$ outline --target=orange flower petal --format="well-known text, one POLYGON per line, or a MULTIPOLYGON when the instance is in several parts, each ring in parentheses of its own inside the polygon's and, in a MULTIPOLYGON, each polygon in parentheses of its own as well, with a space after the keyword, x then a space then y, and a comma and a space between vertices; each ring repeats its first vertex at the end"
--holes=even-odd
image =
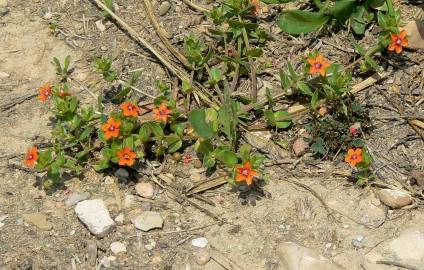
POLYGON ((402 30, 398 36, 400 39, 404 39, 407 35, 407 32, 404 30, 402 30))

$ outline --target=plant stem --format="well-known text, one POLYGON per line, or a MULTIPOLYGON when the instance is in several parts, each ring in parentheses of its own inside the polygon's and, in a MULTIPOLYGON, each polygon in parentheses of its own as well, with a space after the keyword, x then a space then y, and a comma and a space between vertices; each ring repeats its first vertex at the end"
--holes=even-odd
MULTIPOLYGON (((251 56, 248 56, 248 58, 250 69, 251 89, 251 99, 255 102, 257 98, 257 86, 256 69, 254 63, 254 62, 251 56)), ((250 51, 250 45, 246 29, 243 26, 242 31, 244 41, 246 48, 246 53, 250 51)), ((239 20, 241 24, 242 22, 242 20, 240 16, 239 15, 239 20)))
POLYGON ((379 42, 378 44, 373 47, 372 47, 363 55, 347 66, 342 70, 344 71, 348 70, 352 68, 359 62, 364 58, 367 56, 371 56, 378 52, 382 49, 384 48, 379 42))

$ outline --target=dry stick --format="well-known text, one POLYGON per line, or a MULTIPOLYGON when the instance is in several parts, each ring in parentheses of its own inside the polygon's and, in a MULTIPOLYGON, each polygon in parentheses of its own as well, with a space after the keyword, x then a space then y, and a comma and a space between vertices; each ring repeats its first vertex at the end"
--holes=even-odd
POLYGON ((163 29, 159 25, 153 10, 152 4, 151 4, 150 0, 143 0, 146 10, 146 12, 157 34, 168 50, 186 67, 189 67, 189 63, 185 56, 178 51, 169 41, 166 37, 166 34, 163 29))
POLYGON ((131 85, 124 81, 119 79, 118 82, 121 84, 125 85, 129 87, 133 90, 142 94, 150 98, 154 99, 157 97, 149 94, 131 85))
POLYGON ((382 264, 386 265, 399 267, 411 270, 423 270, 416 267, 406 264, 393 261, 385 260, 380 260, 375 262, 377 263, 375 264, 382 264))
POLYGON ((206 7, 201 6, 196 4, 189 0, 183 0, 181 1, 190 7, 201 12, 208 12, 211 10, 206 7))
MULTIPOLYGON (((185 71, 180 69, 180 67, 176 66, 171 62, 167 59, 159 52, 149 43, 144 39, 131 27, 124 21, 112 11, 103 4, 101 0, 92 0, 97 6, 110 15, 121 28, 125 29, 130 36, 153 54, 172 74, 176 75, 179 79, 183 81, 185 80, 189 81, 189 75, 185 71)), ((210 97, 205 93, 208 93, 199 87, 201 86, 192 86, 198 95, 202 98, 204 102, 208 103, 212 108, 218 109, 219 107, 218 102, 212 101, 210 97)))

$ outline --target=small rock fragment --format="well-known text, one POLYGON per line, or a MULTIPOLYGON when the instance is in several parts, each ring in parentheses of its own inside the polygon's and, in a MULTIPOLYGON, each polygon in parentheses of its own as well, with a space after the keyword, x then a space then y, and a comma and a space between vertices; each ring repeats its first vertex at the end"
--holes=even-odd
POLYGON ((10 77, 11 76, 7 73, 2 71, 0 71, 0 79, 5 79, 10 77))
POLYGON ((125 214, 121 213, 119 215, 114 218, 116 219, 114 219, 116 223, 121 224, 125 223, 124 222, 124 215, 125 214))
POLYGON ((204 237, 200 237, 198 238, 192 239, 191 244, 196 247, 203 248, 207 246, 208 244, 208 240, 204 237))
POLYGON ((87 260, 90 266, 94 266, 96 264, 97 256, 97 245, 96 241, 91 240, 89 241, 88 241, 86 245, 87 255, 87 260))
POLYGON ((130 208, 136 205, 137 199, 136 201, 136 196, 134 195, 126 194, 124 200, 124 207, 126 208, 130 208))
POLYGON ((144 231, 148 231, 155 228, 162 228, 164 222, 162 217, 159 212, 149 211, 145 211, 136 217, 131 219, 132 222, 137 229, 144 231))
POLYGON ((196 262, 198 265, 203 266, 207 264, 210 261, 211 257, 208 251, 203 249, 197 252, 195 256, 196 262))
POLYGON ((1 215, 0 218, 0 228, 4 226, 5 224, 3 221, 9 216, 5 215, 1 215))
POLYGON ((354 239, 352 239, 352 242, 351 242, 354 247, 361 248, 364 246, 362 240, 363 242, 364 236, 360 235, 356 235, 354 239))
POLYGON ((142 183, 138 183, 135 187, 136 193, 140 196, 149 199, 153 198, 154 192, 154 187, 151 183, 147 182, 140 182, 142 183))
POLYGON ((95 22, 95 24, 97 28, 100 32, 102 32, 106 30, 106 28, 102 21, 103 20, 99 20, 95 22))
POLYGON ((51 12, 46 12, 43 17, 45 20, 50 20, 53 16, 51 12))
POLYGON ((277 253, 283 264, 287 270, 338 270, 339 268, 334 265, 331 261, 324 257, 314 250, 298 245, 292 242, 286 242, 281 244, 277 248, 277 253))
POLYGON ((76 191, 78 192, 73 192, 68 198, 65 202, 65 206, 68 207, 74 206, 76 204, 81 201, 86 200, 90 197, 90 194, 87 192, 80 192, 76 191))
POLYGON ((42 230, 50 230, 52 229, 52 225, 47 221, 47 217, 44 214, 40 213, 32 213, 28 214, 24 214, 23 216, 23 219, 28 223, 30 223, 34 225, 38 228, 42 230))
POLYGON ((0 7, 0 17, 2 17, 8 14, 10 10, 6 7, 0 7))
POLYGON ((424 32, 424 21, 415 20, 407 23, 407 25, 402 29, 407 32, 408 44, 406 47, 413 49, 424 49, 424 37, 422 33, 424 32))
POLYGON ((86 200, 78 203, 75 208, 75 212, 80 220, 84 223, 90 232, 94 235, 98 237, 104 237, 108 233, 115 228, 115 223, 111 218, 109 213, 103 201, 99 199, 92 200, 86 200))
POLYGON ((150 202, 142 202, 141 205, 141 209, 144 211, 150 211, 152 208, 152 203, 150 202))
POLYGON ((407 193, 399 190, 385 189, 381 189, 377 193, 380 200, 385 204, 390 207, 394 209, 397 209, 403 207, 412 203, 412 197, 407 193))
POLYGON ((159 15, 162 16, 163 16, 170 10, 171 6, 170 2, 166 1, 165 1, 161 3, 159 7, 159 15))
POLYGON ((295 155, 299 157, 300 156, 301 156, 306 152, 309 147, 309 143, 305 141, 303 137, 299 137, 295 139, 292 145, 292 148, 295 155))
POLYGON ((410 175, 415 181, 418 186, 424 187, 424 172, 422 171, 416 170, 412 170, 410 173, 410 175))
POLYGON ((110 248, 113 254, 114 253, 116 255, 120 253, 125 253, 127 251, 126 246, 124 243, 120 242, 116 241, 118 242, 115 242, 111 243, 110 248))

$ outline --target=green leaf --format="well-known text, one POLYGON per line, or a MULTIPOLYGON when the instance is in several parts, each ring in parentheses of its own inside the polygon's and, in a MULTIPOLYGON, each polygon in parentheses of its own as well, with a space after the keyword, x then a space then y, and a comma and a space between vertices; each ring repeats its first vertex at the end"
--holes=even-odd
POLYGON ((355 0, 338 0, 330 11, 331 15, 333 15, 339 22, 343 22, 347 20, 354 11, 355 6, 357 1, 355 0))
MULTIPOLYGON (((68 72, 68 69, 70 64, 71 58, 69 54, 65 59, 64 64, 63 72, 66 73, 68 72)), ((63 75, 65 75, 64 73, 63 75)))
POLYGON ((79 137, 79 141, 83 141, 88 138, 91 134, 93 132, 94 128, 93 126, 90 126, 86 127, 79 137))
POLYGON ((252 168, 259 168, 262 164, 265 159, 265 156, 257 153, 258 154, 253 155, 253 156, 250 160, 252 168))
POLYGON ((264 115, 267 121, 268 125, 273 126, 275 126, 276 125, 275 118, 274 114, 272 110, 265 110, 264 113, 264 115))
POLYGON ((49 149, 45 151, 40 151, 39 154, 39 159, 38 157, 36 168, 42 170, 44 170, 52 161, 52 153, 51 149, 49 149))
POLYGON ((324 155, 326 152, 324 144, 324 140, 322 138, 318 138, 311 146, 311 150, 316 153, 320 153, 318 154, 324 155))
POLYGON ((322 13, 318 12, 314 12, 302 10, 290 10, 284 12, 278 19, 277 23, 280 28, 285 32, 290 34, 297 35, 304 33, 309 33, 318 29, 328 21, 329 17, 322 13))
POLYGON ((261 2, 268 4, 279 4, 292 2, 295 0, 261 0, 261 2))
POLYGON ((182 146, 182 141, 178 135, 174 134, 167 136, 164 139, 166 142, 168 146, 168 151, 169 153, 173 153, 179 150, 182 146))
POLYGON ((215 154, 216 159, 217 159, 224 163, 226 166, 231 168, 232 167, 238 163, 238 159, 236 153, 232 152, 234 151, 226 150, 222 150, 220 151, 217 149, 218 150, 215 154))
POLYGON ((296 85, 301 91, 304 94, 312 97, 313 95, 313 93, 311 89, 307 84, 302 81, 298 81, 296 85))
POLYGON ((251 146, 247 144, 243 144, 240 148, 239 153, 240 151, 240 156, 242 160, 242 163, 244 163, 249 160, 250 156, 251 148, 251 146))
POLYGON ((109 168, 110 164, 109 166, 109 160, 101 160, 101 161, 94 165, 93 166, 94 170, 98 171, 98 172, 109 168))
POLYGON ((358 6, 355 10, 353 14, 351 16, 351 26, 355 33, 361 35, 365 33, 365 30, 368 23, 369 22, 365 20, 364 17, 366 13, 366 9, 362 6, 358 6))
POLYGON ((214 85, 221 81, 223 78, 221 71, 219 68, 212 68, 210 71, 208 82, 210 85, 214 85))
POLYGON ((216 161, 214 157, 210 154, 203 156, 203 165, 207 168, 213 168, 211 167, 215 166, 216 161))
POLYGON ((311 106, 313 109, 317 108, 318 103, 319 99, 319 93, 317 89, 313 94, 311 100, 311 106))
POLYGON ((212 138, 215 134, 215 133, 211 125, 206 120, 206 114, 204 109, 198 109, 191 111, 188 118, 191 125, 196 132, 199 136, 207 139, 212 138))
POLYGON ((290 126, 292 122, 291 119, 291 114, 286 111, 278 111, 274 113, 274 116, 276 124, 275 126, 278 128, 286 128, 290 126))

